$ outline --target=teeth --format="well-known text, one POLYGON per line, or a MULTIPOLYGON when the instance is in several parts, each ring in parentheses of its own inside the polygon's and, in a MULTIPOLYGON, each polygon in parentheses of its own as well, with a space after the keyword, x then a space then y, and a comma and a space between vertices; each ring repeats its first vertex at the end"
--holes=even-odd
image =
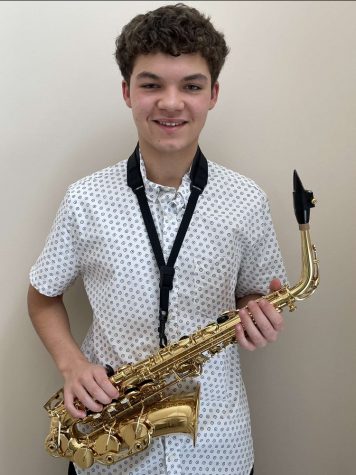
POLYGON ((182 122, 180 123, 172 122, 158 121, 159 123, 160 124, 165 126, 174 127, 182 124, 182 122))

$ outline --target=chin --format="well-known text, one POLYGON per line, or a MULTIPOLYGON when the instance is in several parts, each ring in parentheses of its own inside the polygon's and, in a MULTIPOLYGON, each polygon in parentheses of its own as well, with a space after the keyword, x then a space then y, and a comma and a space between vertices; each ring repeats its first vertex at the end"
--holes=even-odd
POLYGON ((156 143, 154 148, 161 152, 170 153, 177 153, 182 152, 185 150, 189 150, 193 145, 193 143, 186 144, 180 143, 168 143, 170 142, 164 143, 161 142, 157 144, 156 143))

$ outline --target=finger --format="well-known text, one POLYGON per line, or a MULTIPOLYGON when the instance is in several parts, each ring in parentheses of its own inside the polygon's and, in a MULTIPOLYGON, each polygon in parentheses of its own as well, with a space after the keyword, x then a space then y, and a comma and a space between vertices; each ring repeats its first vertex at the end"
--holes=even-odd
POLYGON ((280 311, 279 311, 269 302, 265 299, 261 299, 258 303, 261 309, 264 314, 268 319, 270 323, 276 332, 278 332, 282 330, 284 325, 284 320, 283 316, 280 311))
POLYGON ((276 278, 275 278, 271 280, 269 287, 272 292, 279 290, 282 286, 280 279, 276 278))
MULTIPOLYGON (((104 368, 100 368, 95 372, 94 377, 97 384, 110 399, 110 401, 118 397, 119 393, 117 389, 110 380, 107 376, 106 372, 104 368)), ((99 402, 103 402, 105 401, 101 401, 99 402)))
POLYGON ((241 319, 242 324, 248 339, 257 347, 264 347, 267 343, 267 342, 252 319, 248 309, 246 307, 239 310, 239 315, 241 319))
POLYGON ((241 323, 238 323, 235 328, 236 342, 243 348, 250 351, 255 351, 256 347, 252 342, 248 340, 244 331, 243 327, 241 323))
POLYGON ((85 387, 81 386, 79 386, 75 389, 74 393, 77 399, 88 409, 93 412, 100 412, 103 408, 102 404, 99 403, 95 400, 93 398, 87 391, 85 387))
POLYGON ((83 386, 87 392, 92 398, 94 400, 99 403, 104 404, 109 404, 112 400, 112 399, 101 387, 96 381, 94 376, 93 374, 93 378, 82 382, 83 386))
POLYGON ((83 418, 86 416, 86 412, 75 407, 74 402, 75 397, 74 396, 68 389, 64 388, 64 405, 66 409, 72 417, 77 418, 83 418))
POLYGON ((272 305, 269 306, 267 302, 261 305, 255 301, 248 302, 248 308, 254 320, 259 331, 267 342, 273 342, 277 340, 278 333, 268 318, 272 318, 276 311, 272 305))

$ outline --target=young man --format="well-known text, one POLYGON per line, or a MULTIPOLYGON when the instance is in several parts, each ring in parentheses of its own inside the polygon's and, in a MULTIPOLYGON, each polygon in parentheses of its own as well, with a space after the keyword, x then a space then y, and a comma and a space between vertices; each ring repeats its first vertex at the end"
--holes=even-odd
MULTIPOLYGON (((279 287, 285 275, 268 208, 266 196, 252 181, 213 162, 206 162, 198 147, 199 136, 209 111, 217 102, 219 90, 218 77, 228 51, 223 35, 215 30, 209 20, 193 8, 180 4, 164 7, 134 18, 123 30, 117 41, 116 57, 123 76, 122 91, 127 106, 131 108, 138 134, 138 147, 132 157, 83 179, 70 186, 59 210, 42 254, 30 271, 29 312, 34 326, 64 377, 65 406, 74 417, 82 417, 86 414, 73 405, 77 398, 90 410, 99 411, 119 395, 104 370, 105 363, 117 368, 128 362, 136 362, 156 352, 162 346, 211 323, 225 309, 248 306, 240 312, 242 322, 236 329, 237 342, 243 348, 252 350, 276 339, 283 322, 281 315, 266 301, 254 302, 257 297, 279 287), (71 334, 68 317, 62 298, 64 292, 80 274, 83 280, 93 311, 93 322, 80 350, 71 334), (200 193, 172 271, 163 270, 155 255, 136 194, 139 188, 146 197, 166 265, 183 216, 190 206, 189 198, 198 187, 200 193), (131 164, 142 179, 143 186, 131 187, 129 177, 131 164), (159 279, 170 279, 171 288, 163 295, 159 279), (196 181, 205 177, 207 183, 197 187, 196 181)), ((206 363, 201 378, 201 404, 197 445, 194 449, 188 436, 178 434, 154 439, 147 450, 110 467, 97 464, 87 470, 76 468, 78 474, 192 475, 197 473, 247 475, 253 471, 253 453, 248 406, 239 363, 238 345, 232 345, 206 363)), ((179 383, 179 392, 190 390, 196 385, 196 379, 179 383)))

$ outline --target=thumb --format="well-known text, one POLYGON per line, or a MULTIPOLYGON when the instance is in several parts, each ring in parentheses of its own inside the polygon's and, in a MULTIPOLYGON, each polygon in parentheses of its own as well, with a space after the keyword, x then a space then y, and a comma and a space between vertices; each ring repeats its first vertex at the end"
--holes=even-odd
POLYGON ((279 290, 282 286, 280 279, 276 278, 275 278, 273 279, 272 279, 269 286, 271 291, 273 292, 279 290))

